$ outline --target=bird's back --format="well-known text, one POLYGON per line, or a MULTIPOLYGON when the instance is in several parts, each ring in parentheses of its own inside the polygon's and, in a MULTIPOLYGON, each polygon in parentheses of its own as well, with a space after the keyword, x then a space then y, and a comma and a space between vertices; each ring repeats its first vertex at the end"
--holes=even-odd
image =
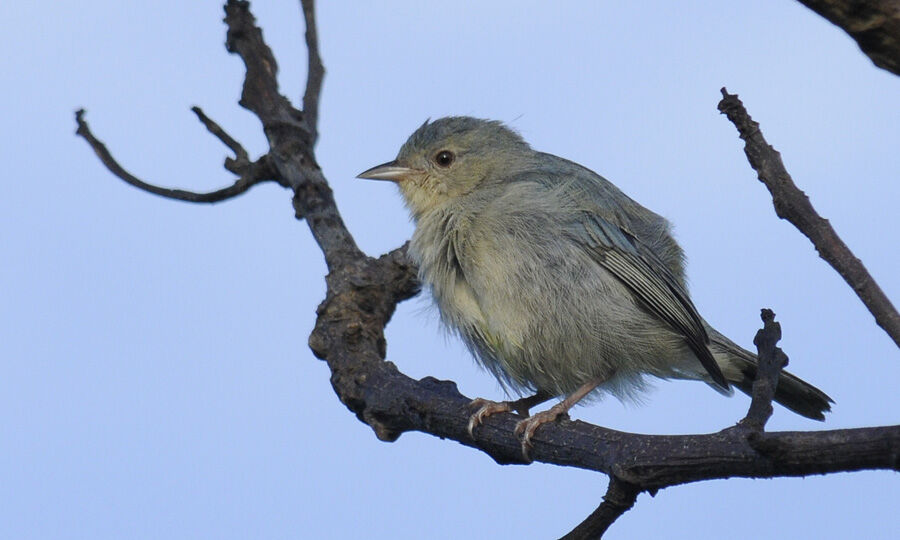
POLYGON ((657 257, 674 277, 681 287, 685 287, 684 254, 672 235, 672 228, 668 220, 637 203, 613 184, 595 172, 577 163, 551 154, 536 152, 535 166, 527 176, 530 180, 545 183, 548 187, 560 189, 570 197, 572 201, 584 211, 598 216, 631 235, 657 257))

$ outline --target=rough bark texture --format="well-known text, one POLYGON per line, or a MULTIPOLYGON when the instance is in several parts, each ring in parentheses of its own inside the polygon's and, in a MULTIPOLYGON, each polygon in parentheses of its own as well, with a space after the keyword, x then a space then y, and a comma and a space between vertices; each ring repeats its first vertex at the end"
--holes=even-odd
POLYGON ((879 67, 900 76, 900 0, 798 0, 803 4, 847 32, 857 43, 862 51, 879 67))
POLYGON ((810 239, 820 256, 830 264, 847 282, 873 315, 876 321, 900 348, 900 314, 862 263, 852 252, 828 222, 817 213, 806 194, 798 188, 785 168, 779 152, 766 142, 757 122, 753 121, 736 95, 729 94, 726 89, 721 88, 723 97, 717 108, 734 124, 745 143, 745 153, 751 165, 771 193, 776 213, 780 218, 788 220, 810 239))
POLYGON ((763 329, 759 330, 754 339, 754 343, 757 347, 759 363, 756 378, 753 383, 751 404, 747 414, 740 424, 755 430, 761 431, 773 413, 772 401, 775 395, 780 372, 788 363, 788 359, 781 349, 776 346, 781 337, 781 329, 780 324, 774 321, 775 313, 768 309, 763 309, 761 315, 764 325, 763 329))
MULTIPOLYGON (((386 344, 383 331, 398 303, 419 293, 416 271, 403 246, 375 259, 361 252, 342 221, 328 184, 316 162, 313 146, 317 138, 317 107, 324 71, 318 53, 312 0, 303 1, 310 66, 303 111, 296 109, 277 87, 277 63, 245 1, 229 0, 226 5, 227 50, 241 57, 247 69, 240 104, 258 116, 269 142, 269 152, 251 163, 242 146, 197 108, 198 119, 236 155, 226 161, 226 168, 239 176, 234 185, 208 195, 157 187, 135 178, 117 163, 103 144, 92 134, 81 110, 76 114, 77 134, 83 137, 113 174, 137 187, 165 197, 198 202, 211 202, 235 196, 259 182, 271 180, 291 189, 297 218, 305 220, 323 253, 328 268, 326 297, 317 309, 317 321, 308 343, 314 354, 328 363, 333 388, 341 401, 383 441, 393 441, 406 431, 421 431, 481 450, 501 464, 523 463, 520 440, 513 434, 518 417, 509 413, 490 416, 472 439, 467 430, 471 399, 459 393, 455 383, 427 377, 416 381, 385 360, 386 344)), ((567 419, 543 426, 534 438, 531 459, 606 473, 612 477, 608 494, 599 508, 566 538, 597 538, 614 520, 633 505, 638 493, 703 480, 734 477, 769 478, 874 469, 900 470, 900 425, 812 432, 763 432, 781 363, 775 353, 778 334, 769 317, 759 343, 761 356, 768 354, 775 359, 754 396, 750 420, 713 434, 664 436, 630 434, 567 419)), ((753 123, 754 134, 742 134, 749 146, 759 127, 753 123)))
POLYGON ((617 518, 632 508, 640 491, 638 487, 611 476, 607 492, 598 508, 570 532, 560 539, 563 540, 574 540, 600 538, 617 518))

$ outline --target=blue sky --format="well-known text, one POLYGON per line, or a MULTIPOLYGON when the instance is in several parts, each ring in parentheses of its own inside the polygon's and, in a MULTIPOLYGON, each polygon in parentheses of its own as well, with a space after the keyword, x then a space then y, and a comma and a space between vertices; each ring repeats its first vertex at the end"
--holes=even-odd
MULTIPOLYGON (((225 52, 221 5, 216 2, 3 2, 3 143, 7 183, 0 201, 0 363, 0 538, 550 538, 564 533, 593 510, 606 489, 603 475, 546 465, 500 467, 473 449, 414 432, 382 444, 333 395, 327 368, 305 346, 323 290, 324 263, 304 224, 294 220, 288 192, 268 184, 224 204, 200 206, 164 200, 125 185, 106 172, 74 130, 73 110, 84 105, 93 129, 127 169, 150 183, 207 191, 233 181, 220 165, 227 152, 195 119, 188 107, 198 104, 256 155, 267 148, 256 118, 236 105, 243 73, 241 61, 225 52)), ((768 194, 746 162, 734 127, 715 110, 721 85, 739 94, 800 185, 895 301, 900 301, 899 238, 900 78, 874 68, 845 34, 794 1, 756 2, 453 2, 321 2, 318 27, 326 69, 317 155, 349 227, 367 253, 379 254, 406 241, 413 229, 392 185, 355 180, 356 173, 389 159, 424 118, 463 114, 504 120, 537 148, 580 162, 613 181, 638 201, 670 219, 686 252, 692 295, 703 317, 747 347, 759 325, 759 307, 772 307, 781 321, 791 370, 834 396, 836 404, 824 426, 777 409, 769 428, 790 431, 897 423, 900 354, 849 289, 793 227, 775 217, 768 194)), ((645 495, 611 530, 612 538, 702 538, 727 531, 729 538, 896 538, 900 532, 896 474, 867 472, 800 479, 716 481, 664 490, 654 498, 645 495)), ((574 410, 572 416, 617 429, 647 433, 715 432, 742 417, 749 402, 742 394, 727 400, 699 383, 659 383, 642 406, 624 406, 612 399, 574 410)), ((478 369, 457 341, 444 335, 426 297, 402 304, 388 328, 388 357, 410 376, 453 379, 465 395, 501 398, 497 383, 478 369)), ((305 79, 304 31, 297 1, 259 2, 253 8, 278 59, 283 93, 298 101, 305 79)))

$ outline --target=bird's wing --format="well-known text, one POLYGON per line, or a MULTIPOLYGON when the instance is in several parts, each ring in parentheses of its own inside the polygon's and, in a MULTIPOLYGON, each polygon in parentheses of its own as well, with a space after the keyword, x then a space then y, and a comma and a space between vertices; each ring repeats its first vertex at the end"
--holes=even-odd
POLYGON ((715 383, 727 390, 729 385, 708 346, 709 340, 700 316, 685 291, 665 265, 651 250, 625 228, 614 224, 598 214, 591 212, 580 212, 580 218, 570 227, 573 238, 580 243, 596 262, 620 280, 656 315, 685 337, 687 342, 715 383))

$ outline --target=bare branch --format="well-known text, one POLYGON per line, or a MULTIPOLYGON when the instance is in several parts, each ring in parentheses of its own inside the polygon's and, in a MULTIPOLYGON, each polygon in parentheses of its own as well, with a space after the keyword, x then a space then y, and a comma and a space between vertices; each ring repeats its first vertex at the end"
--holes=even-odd
POLYGON ((611 477, 607 492, 598 508, 574 529, 560 540, 580 540, 599 539, 612 524, 623 514, 632 508, 640 491, 638 487, 615 477, 611 477))
MULTIPOLYGON (((249 163, 249 156, 247 152, 240 143, 233 138, 222 128, 214 121, 209 118, 199 106, 193 106, 191 109, 197 116, 207 129, 211 133, 230 149, 235 153, 235 164, 242 165, 249 163)), ((229 166, 226 163, 226 168, 229 166)))
MULTIPOLYGON (((326 277, 328 288, 325 301, 319 306, 317 322, 309 343, 316 356, 326 360, 332 372, 332 385, 344 404, 362 420, 371 426, 380 440, 394 441, 405 431, 420 431, 482 450, 499 463, 523 463, 520 441, 513 432, 519 417, 505 412, 488 417, 472 439, 467 430, 470 398, 459 393, 454 383, 428 378, 416 381, 399 372, 392 363, 383 361, 385 343, 381 327, 390 317, 395 305, 384 294, 396 299, 408 296, 398 284, 409 283, 412 270, 407 264, 387 257, 334 270, 326 277)), ((765 445, 776 450, 761 456, 759 440, 750 441, 744 431, 731 429, 708 435, 644 435, 624 433, 576 421, 564 420, 544 425, 535 436, 530 456, 533 460, 612 474, 645 490, 710 479, 734 477, 770 478, 867 469, 900 469, 900 426, 809 432, 776 432, 765 434, 765 445)))
POLYGON ((794 183, 784 166, 779 152, 767 143, 760 130, 757 122, 753 121, 736 95, 728 94, 726 89, 722 88, 723 99, 719 102, 718 108, 736 127, 745 144, 744 151, 751 165, 772 195, 776 214, 781 218, 789 221, 811 240, 820 256, 832 266, 851 287, 873 315, 878 325, 884 329, 896 344, 900 347, 900 315, 862 263, 850 250, 834 230, 828 221, 820 216, 813 207, 808 198, 794 183))
POLYGON ((757 431, 762 431, 773 412, 772 403, 777 388, 780 371, 788 365, 788 358, 776 344, 781 338, 781 328, 779 323, 774 321, 775 313, 769 309, 763 309, 760 314, 764 324, 763 329, 759 330, 754 339, 754 343, 757 347, 759 361, 756 378, 753 383, 751 404, 745 417, 739 424, 757 431))
POLYGON ((315 20, 315 11, 314 0, 301 0, 302 8, 304 14, 306 30, 305 37, 308 55, 308 69, 306 87, 303 99, 303 114, 312 136, 312 145, 316 142, 318 135, 317 128, 319 101, 325 70, 321 60, 319 52, 317 30, 315 20))
POLYGON ((863 52, 879 67, 900 76, 900 1, 896 0, 798 0, 803 4, 847 32, 857 43, 863 52))
POLYGON ((177 189, 165 188, 144 182, 127 171, 116 161, 103 143, 94 136, 84 118, 85 110, 80 108, 76 113, 77 130, 76 134, 84 138, 110 172, 127 183, 145 191, 167 198, 196 203, 213 203, 232 198, 245 192, 254 185, 268 181, 274 181, 273 172, 269 166, 267 156, 263 156, 257 162, 247 163, 241 172, 241 176, 231 186, 207 193, 199 193, 177 189))
MULTIPOLYGON (((393 363, 384 361, 385 347, 383 329, 398 302, 418 292, 414 268, 402 247, 377 260, 369 259, 333 269, 326 278, 327 296, 317 310, 317 321, 308 343, 317 357, 326 360, 332 373, 331 383, 343 402, 362 421, 370 425, 379 439, 391 442, 407 431, 420 431, 479 449, 501 464, 522 463, 521 442, 513 432, 519 417, 505 412, 487 418, 472 439, 467 430, 471 398, 460 394, 454 383, 427 377, 417 382, 400 372, 393 363)), ((612 474, 645 490, 710 479, 734 477, 770 478, 867 469, 900 470, 900 426, 809 432, 775 432, 751 439, 744 430, 729 429, 715 434, 658 436, 623 433, 576 421, 565 420, 544 425, 534 438, 531 456, 533 460, 612 474)))
MULTIPOLYGON (((295 190, 294 205, 297 217, 305 219, 324 254, 327 266, 331 269, 357 263, 364 258, 343 221, 336 206, 332 191, 315 160, 313 149, 316 129, 316 115, 304 117, 304 113, 294 108, 288 99, 279 93, 277 81, 277 65, 270 49, 265 42, 246 1, 228 0, 225 7, 227 29, 226 47, 229 51, 240 56, 247 68, 240 104, 255 113, 262 123, 270 145, 270 162, 277 173, 277 177, 295 190)), ((311 11, 307 14, 307 28, 315 34, 315 21, 311 11)))
POLYGON ((255 25, 255 17, 249 12, 249 2, 241 0, 228 0, 225 6, 225 23, 229 26, 225 44, 228 51, 241 57, 247 70, 243 86, 240 105, 255 113, 263 123, 266 134, 270 139, 274 136, 273 129, 295 131, 302 135, 305 144, 303 150, 310 149, 312 140, 302 120, 302 113, 293 108, 289 100, 280 93, 277 78, 278 66, 272 51, 264 41, 261 29, 255 25))

